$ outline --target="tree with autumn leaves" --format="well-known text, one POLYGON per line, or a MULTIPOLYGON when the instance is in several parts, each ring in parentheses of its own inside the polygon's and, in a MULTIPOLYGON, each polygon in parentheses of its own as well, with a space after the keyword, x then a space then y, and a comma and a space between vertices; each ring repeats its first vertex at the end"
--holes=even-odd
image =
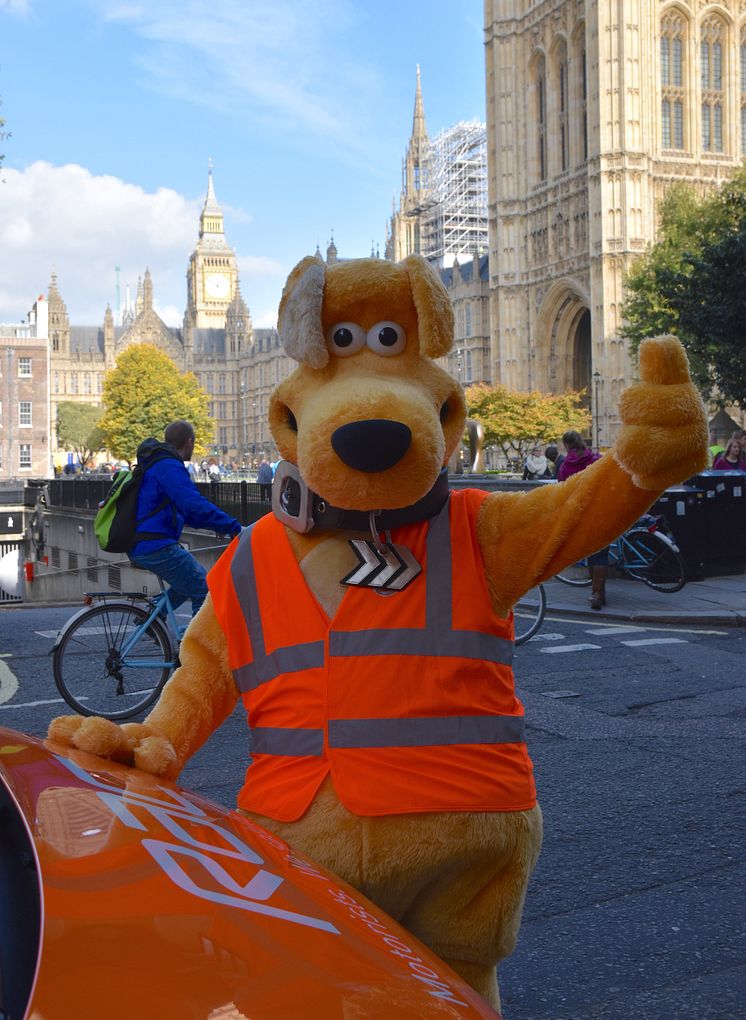
POLYGON ((590 411, 581 404, 583 393, 571 391, 557 395, 535 391, 527 393, 512 390, 503 385, 489 386, 480 384, 467 388, 465 392, 468 416, 482 424, 485 434, 485 446, 497 446, 508 461, 516 458, 522 460, 536 443, 542 444, 558 440, 564 432, 571 429, 586 433, 590 426, 590 411))
POLYGON ((104 414, 97 425, 104 435, 106 447, 115 458, 133 463, 138 445, 150 436, 162 439, 165 427, 174 420, 183 419, 193 423, 196 438, 195 453, 199 456, 212 444, 213 423, 209 413, 209 397, 192 373, 180 373, 168 356, 151 344, 130 345, 119 357, 115 367, 104 378, 103 402, 104 414))

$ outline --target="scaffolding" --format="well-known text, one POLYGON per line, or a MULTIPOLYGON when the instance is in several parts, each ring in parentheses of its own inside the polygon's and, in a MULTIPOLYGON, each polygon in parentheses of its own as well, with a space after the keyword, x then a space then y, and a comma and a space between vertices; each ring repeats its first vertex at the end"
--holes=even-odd
POLYGON ((486 125, 478 120, 460 122, 442 131, 432 139, 428 159, 429 199, 421 211, 421 230, 420 252, 440 268, 451 267, 456 257, 461 261, 488 250, 488 194, 486 125))

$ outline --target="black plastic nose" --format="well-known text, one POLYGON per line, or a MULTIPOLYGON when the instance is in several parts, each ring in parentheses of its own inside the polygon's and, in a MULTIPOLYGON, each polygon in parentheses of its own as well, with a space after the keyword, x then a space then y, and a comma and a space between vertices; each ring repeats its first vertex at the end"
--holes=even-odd
POLYGON ((406 453, 411 443, 411 430, 403 423, 385 419, 373 419, 349 423, 340 427, 332 434, 331 443, 335 452, 346 465, 356 470, 371 473, 384 471, 396 465, 406 453))

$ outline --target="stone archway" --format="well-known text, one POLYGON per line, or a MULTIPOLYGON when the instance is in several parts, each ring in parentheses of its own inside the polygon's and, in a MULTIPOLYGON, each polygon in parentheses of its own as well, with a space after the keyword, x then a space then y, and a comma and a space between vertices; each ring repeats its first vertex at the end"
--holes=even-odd
POLYGON ((546 392, 561 393, 570 390, 586 389, 585 401, 590 401, 592 348, 591 341, 591 317, 588 298, 575 281, 563 280, 554 284, 545 295, 537 320, 535 337, 536 363, 536 378, 533 384, 546 392))

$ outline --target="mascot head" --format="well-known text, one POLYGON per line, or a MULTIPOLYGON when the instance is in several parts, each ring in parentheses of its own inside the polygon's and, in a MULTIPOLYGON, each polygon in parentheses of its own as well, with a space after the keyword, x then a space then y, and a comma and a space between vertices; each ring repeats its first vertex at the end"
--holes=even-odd
POLYGON ((429 263, 420 256, 410 256, 397 265, 380 259, 348 260, 329 266, 316 257, 306 257, 293 269, 286 284, 279 309, 279 332, 285 351, 300 365, 272 394, 269 416, 272 432, 283 458, 297 465, 305 485, 333 505, 353 510, 394 509, 411 505, 428 493, 462 437, 465 418, 464 394, 455 380, 432 360, 450 351, 453 334, 453 314, 446 289, 429 263))

